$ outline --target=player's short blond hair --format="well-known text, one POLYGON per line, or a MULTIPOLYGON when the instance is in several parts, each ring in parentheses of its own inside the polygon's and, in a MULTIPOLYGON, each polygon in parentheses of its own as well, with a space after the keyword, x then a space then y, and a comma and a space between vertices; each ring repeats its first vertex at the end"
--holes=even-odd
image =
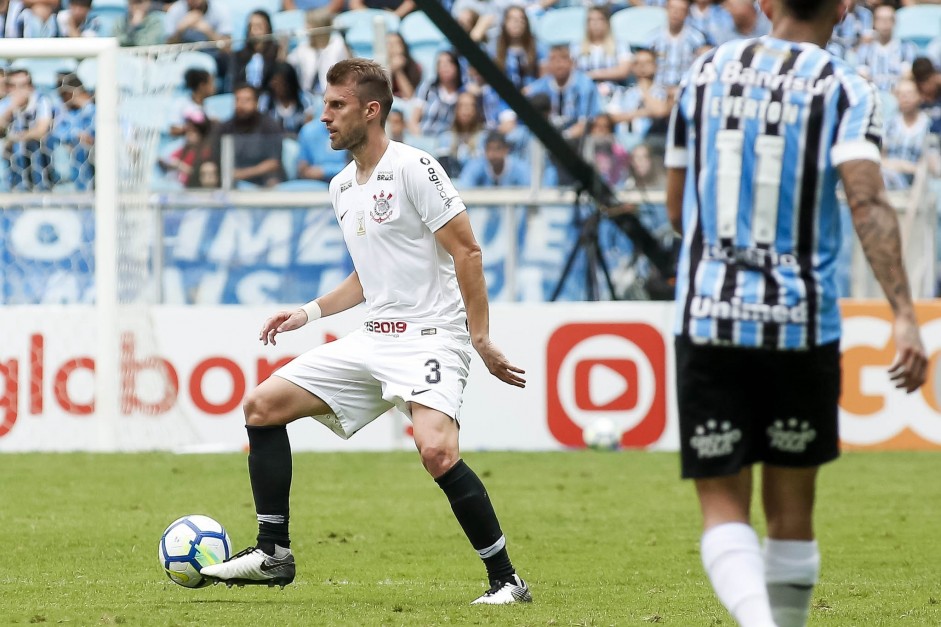
POLYGON ((362 58, 352 58, 337 62, 329 69, 326 78, 329 85, 344 85, 350 82, 355 83, 360 100, 364 102, 378 101, 380 105, 380 123, 384 126, 388 115, 391 110, 393 101, 392 85, 389 75, 383 67, 374 61, 362 58))

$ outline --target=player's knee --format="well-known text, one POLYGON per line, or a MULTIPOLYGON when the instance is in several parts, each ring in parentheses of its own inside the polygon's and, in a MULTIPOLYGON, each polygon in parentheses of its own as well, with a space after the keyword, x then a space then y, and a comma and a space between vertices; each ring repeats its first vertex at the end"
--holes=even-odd
POLYGON ((419 451, 423 465, 426 469, 433 477, 437 477, 443 474, 452 467, 458 460, 458 452, 451 447, 435 443, 433 444, 427 444, 419 447, 419 451))
POLYGON ((243 408, 246 424, 253 426, 270 426, 278 423, 273 411, 272 403, 256 390, 249 393, 243 404, 243 408))

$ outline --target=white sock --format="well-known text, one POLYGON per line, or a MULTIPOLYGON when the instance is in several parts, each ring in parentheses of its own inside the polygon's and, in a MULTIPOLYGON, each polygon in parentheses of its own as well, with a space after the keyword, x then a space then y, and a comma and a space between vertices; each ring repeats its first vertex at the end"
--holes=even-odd
POLYGON ((764 547, 766 585, 774 619, 779 627, 805 627, 808 620, 813 587, 818 581, 820 566, 820 554, 816 541, 775 540, 767 537, 764 547))
POLYGON ((776 627, 772 615, 765 584, 764 567, 758 536, 749 525, 742 523, 725 523, 707 530, 702 536, 701 549, 703 564, 718 598, 742 627, 776 627))

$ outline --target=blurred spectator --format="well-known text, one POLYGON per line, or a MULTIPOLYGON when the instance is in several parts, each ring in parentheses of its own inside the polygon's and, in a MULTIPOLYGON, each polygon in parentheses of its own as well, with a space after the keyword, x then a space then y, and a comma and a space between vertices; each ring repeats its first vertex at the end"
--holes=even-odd
POLYGON ((435 154, 445 171, 453 178, 458 178, 465 164, 472 158, 479 156, 482 152, 485 129, 485 123, 483 115, 480 109, 477 97, 468 92, 463 92, 458 97, 453 122, 450 130, 438 136, 438 143, 435 154))
POLYGON ((842 21, 835 26, 832 34, 831 41, 837 43, 846 50, 854 50, 862 43, 869 43, 873 37, 873 12, 855 0, 848 0, 848 9, 842 21))
POLYGON ((490 0, 455 0, 450 11, 459 23, 464 26, 474 40, 483 43, 495 40, 500 31, 500 24, 503 11, 498 3, 490 0), (465 25, 472 23, 470 29, 465 25), (473 19, 469 14, 474 15, 473 19))
POLYGON ((689 8, 689 0, 667 0, 667 25, 654 35, 649 43, 649 48, 657 55, 657 73, 655 81, 659 84, 672 89, 679 85, 681 78, 696 57, 700 47, 706 45, 706 39, 702 33, 686 24, 689 8))
POLYGON ((614 122, 609 114, 603 113, 594 118, 591 123, 589 132, 582 145, 582 155, 588 163, 592 164, 604 180, 611 186, 620 186, 625 180, 627 176, 629 156, 626 150, 617 140, 614 133, 614 122))
POLYGON ((204 189, 215 189, 220 187, 221 181, 219 166, 215 160, 208 160, 195 167, 195 171, 197 172, 198 180, 196 187, 204 189))
POLYGON ((277 62, 274 67, 268 85, 268 89, 262 93, 259 102, 259 110, 278 122, 287 136, 296 137, 302 126, 313 119, 315 104, 313 97, 308 93, 301 89, 296 72, 293 66, 285 62, 277 62))
POLYGON ((609 16, 607 10, 599 7, 590 7, 587 14, 585 39, 581 42, 572 46, 572 55, 579 70, 586 73, 596 84, 605 105, 619 91, 620 87, 630 76, 632 57, 630 49, 617 43, 611 31, 609 16))
POLYGON ((166 12, 165 24, 167 39, 167 43, 185 43, 203 41, 231 41, 232 31, 231 17, 225 3, 220 0, 176 0, 166 12))
POLYGON ((487 128, 499 130, 506 135, 515 127, 516 115, 500 97, 490 84, 485 82, 483 78, 473 66, 468 66, 468 79, 465 83, 465 90, 478 98, 480 108, 487 128))
POLYGON ((408 45, 399 33, 389 33, 386 38, 388 66, 392 82, 393 97, 409 100, 414 96, 417 89, 421 84, 423 72, 420 66, 411 55, 408 45))
POLYGON ((543 93, 549 96, 551 107, 551 122, 567 139, 578 138, 585 134, 587 121, 601 112, 601 100, 594 82, 584 73, 576 70, 567 45, 557 45, 550 50, 547 75, 534 82, 528 89, 528 95, 543 93))
POLYGON ((483 16, 471 7, 465 7, 454 14, 455 18, 458 23, 468 34, 472 40, 480 44, 486 43, 488 31, 493 25, 495 20, 492 14, 487 14, 483 16))
POLYGON ((49 143, 53 121, 53 104, 51 99, 34 88, 28 71, 21 68, 13 68, 7 72, 6 80, 8 93, 0 105, 0 128, 4 141, 2 157, 8 164, 8 188, 14 191, 49 190, 56 181, 49 143))
POLYGON ((520 6, 511 6, 506 9, 499 35, 491 45, 490 53, 496 64, 518 89, 522 89, 537 79, 540 74, 540 64, 545 56, 542 46, 538 43, 532 32, 530 23, 525 11, 520 6))
POLYGON ((176 105, 176 110, 170 117, 170 134, 174 136, 182 136, 185 131, 186 119, 187 115, 196 112, 205 113, 204 107, 205 99, 215 94, 215 82, 213 77, 208 71, 198 68, 190 68, 184 74, 184 84, 191 94, 176 105))
POLYGON ((882 166, 886 187, 890 189, 904 189, 910 186, 919 161, 923 156, 925 143, 929 133, 930 119, 920 108, 920 95, 914 81, 907 78, 898 79, 894 92, 898 103, 898 113, 886 120, 883 145, 883 161, 882 166))
POLYGON ((58 93, 65 110, 56 118, 52 134, 56 141, 69 151, 70 177, 77 191, 85 191, 93 188, 94 174, 94 161, 92 157, 95 138, 95 103, 76 74, 68 74, 60 81, 58 87, 58 93))
POLYGON ((498 187, 527 186, 531 183, 528 165, 511 156, 506 138, 498 132, 492 132, 486 136, 484 154, 469 160, 463 169, 459 180, 462 187, 498 187))
POLYGON ((623 125, 622 134, 632 139, 630 145, 644 140, 656 122, 661 129, 665 130, 665 121, 670 113, 669 97, 665 88, 655 83, 653 78, 656 74, 656 57, 652 51, 645 49, 640 49, 635 52, 634 61, 635 84, 622 92, 609 106, 607 110, 614 122, 623 125))
POLYGON ((912 74, 921 97, 921 108, 931 120, 930 133, 935 134, 941 134, 941 73, 933 65, 929 59, 923 57, 915 60, 912 66, 912 74))
POLYGON ((63 37, 94 37, 108 35, 101 32, 101 24, 98 19, 90 15, 93 0, 69 0, 68 9, 59 11, 57 15, 59 34, 63 37))
POLYGON ((332 14, 340 13, 344 8, 345 4, 345 0, 283 0, 282 11, 299 10, 309 11, 308 12, 325 9, 332 14))
POLYGON ((177 180, 186 188, 194 188, 201 187, 199 173, 204 163, 214 161, 216 153, 213 144, 213 124, 201 111, 192 111, 187 116, 185 122, 184 145, 175 150, 166 158, 160 159, 160 164, 163 169, 176 173, 177 180))
POLYGON ((414 0, 348 0, 348 10, 373 9, 387 10, 394 13, 401 18, 415 10, 416 6, 414 0))
POLYGON ((17 18, 15 29, 15 37, 24 38, 53 38, 61 36, 57 16, 58 3, 37 2, 22 9, 17 18))
POLYGON ((716 45, 723 40, 727 33, 734 29, 734 23, 731 15, 724 7, 709 0, 694 0, 690 6, 686 24, 702 33, 709 44, 716 45))
POLYGON ((274 68, 281 54, 280 44, 272 37, 273 30, 269 14, 263 10, 256 10, 251 13, 246 28, 244 46, 233 54, 233 84, 247 83, 259 90, 265 90, 274 68))
MULTIPOLYGON (((304 125, 301 129, 298 138, 300 149, 298 160, 297 175, 299 179, 322 181, 326 184, 343 169, 350 160, 346 152, 334 150, 330 147, 329 134, 324 124, 316 120, 304 125)), ((393 117, 390 111, 389 118, 393 117)))
POLYGON ((402 142, 406 142, 406 123, 405 116, 402 110, 394 107, 387 116, 386 127, 386 133, 391 141, 402 142))
POLYGON ((349 51, 343 38, 342 34, 331 29, 333 14, 328 7, 307 12, 305 25, 311 31, 306 39, 301 39, 293 51, 287 56, 287 60, 295 67, 302 88, 318 96, 323 94, 326 84, 326 74, 330 67, 337 62, 349 57, 349 51))
POLYGON ((115 23, 112 34, 116 37, 121 46, 138 46, 155 45, 163 43, 165 36, 164 22, 165 14, 149 0, 129 0, 126 16, 118 19, 115 23))
POLYGON ((862 75, 868 78, 882 91, 892 91, 899 78, 908 73, 916 55, 916 49, 910 42, 903 42, 893 36, 895 21, 895 9, 887 4, 874 9, 874 24, 875 40, 860 46, 857 52, 857 68, 862 75))
POLYGON ((630 176, 624 188, 631 190, 660 190, 664 188, 666 181, 666 174, 663 162, 663 154, 659 153, 655 154, 651 147, 645 144, 639 144, 630 152, 630 176))
POLYGON ((458 95, 463 89, 463 79, 458 58, 452 51, 440 51, 436 58, 437 71, 434 81, 428 83, 419 91, 412 108, 410 124, 411 131, 417 135, 433 136, 445 132, 450 128, 458 95))
POLYGON ((281 162, 282 142, 282 132, 277 122, 258 111, 258 91, 252 86, 244 83, 237 86, 234 91, 235 101, 234 118, 223 123, 219 131, 223 138, 232 135, 234 144, 234 166, 233 179, 237 182, 245 182, 260 186, 269 187, 281 182, 284 176, 281 162))
POLYGON ((762 12, 754 0, 725 0, 725 7, 733 19, 731 29, 720 35, 716 45, 735 39, 753 38, 769 34, 771 30, 771 23, 762 12))
MULTIPOLYGON (((506 137, 511 149, 511 153, 519 160, 528 164, 530 173, 539 172, 540 176, 539 185, 543 187, 554 187, 559 185, 559 171, 554 159, 550 157, 530 129, 524 124, 520 122, 506 137)), ((551 123, 551 104, 549 96, 545 93, 532 94, 528 99, 535 111, 551 123)))
POLYGON ((930 59, 936 69, 941 70, 941 35, 939 35, 932 39, 926 47, 925 52, 925 56, 930 59))

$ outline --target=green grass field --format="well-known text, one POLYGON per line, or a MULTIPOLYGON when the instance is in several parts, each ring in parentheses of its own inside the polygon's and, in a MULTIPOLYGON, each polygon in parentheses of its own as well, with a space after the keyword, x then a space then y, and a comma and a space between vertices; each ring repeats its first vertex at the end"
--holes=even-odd
MULTIPOLYGON (((704 578, 698 555, 698 511, 690 485, 679 481, 675 454, 587 453, 546 454, 472 453, 465 458, 485 480, 501 518, 515 565, 532 585, 535 604, 481 609, 467 604, 484 590, 483 568, 463 536, 439 488, 423 473, 416 454, 296 454, 291 520, 299 579, 285 589, 212 587, 193 591, 174 585, 164 575, 156 557, 159 534, 172 519, 187 513, 209 514, 226 524, 237 550, 253 543, 255 524, 244 455, 0 455, 0 522, 6 538, 0 556, 0 624, 139 625, 640 625, 651 623, 685 626, 733 625, 704 578)), ((811 626, 941 625, 941 480, 941 454, 848 454, 822 472, 817 529, 823 552, 823 580, 816 590, 811 626)))

